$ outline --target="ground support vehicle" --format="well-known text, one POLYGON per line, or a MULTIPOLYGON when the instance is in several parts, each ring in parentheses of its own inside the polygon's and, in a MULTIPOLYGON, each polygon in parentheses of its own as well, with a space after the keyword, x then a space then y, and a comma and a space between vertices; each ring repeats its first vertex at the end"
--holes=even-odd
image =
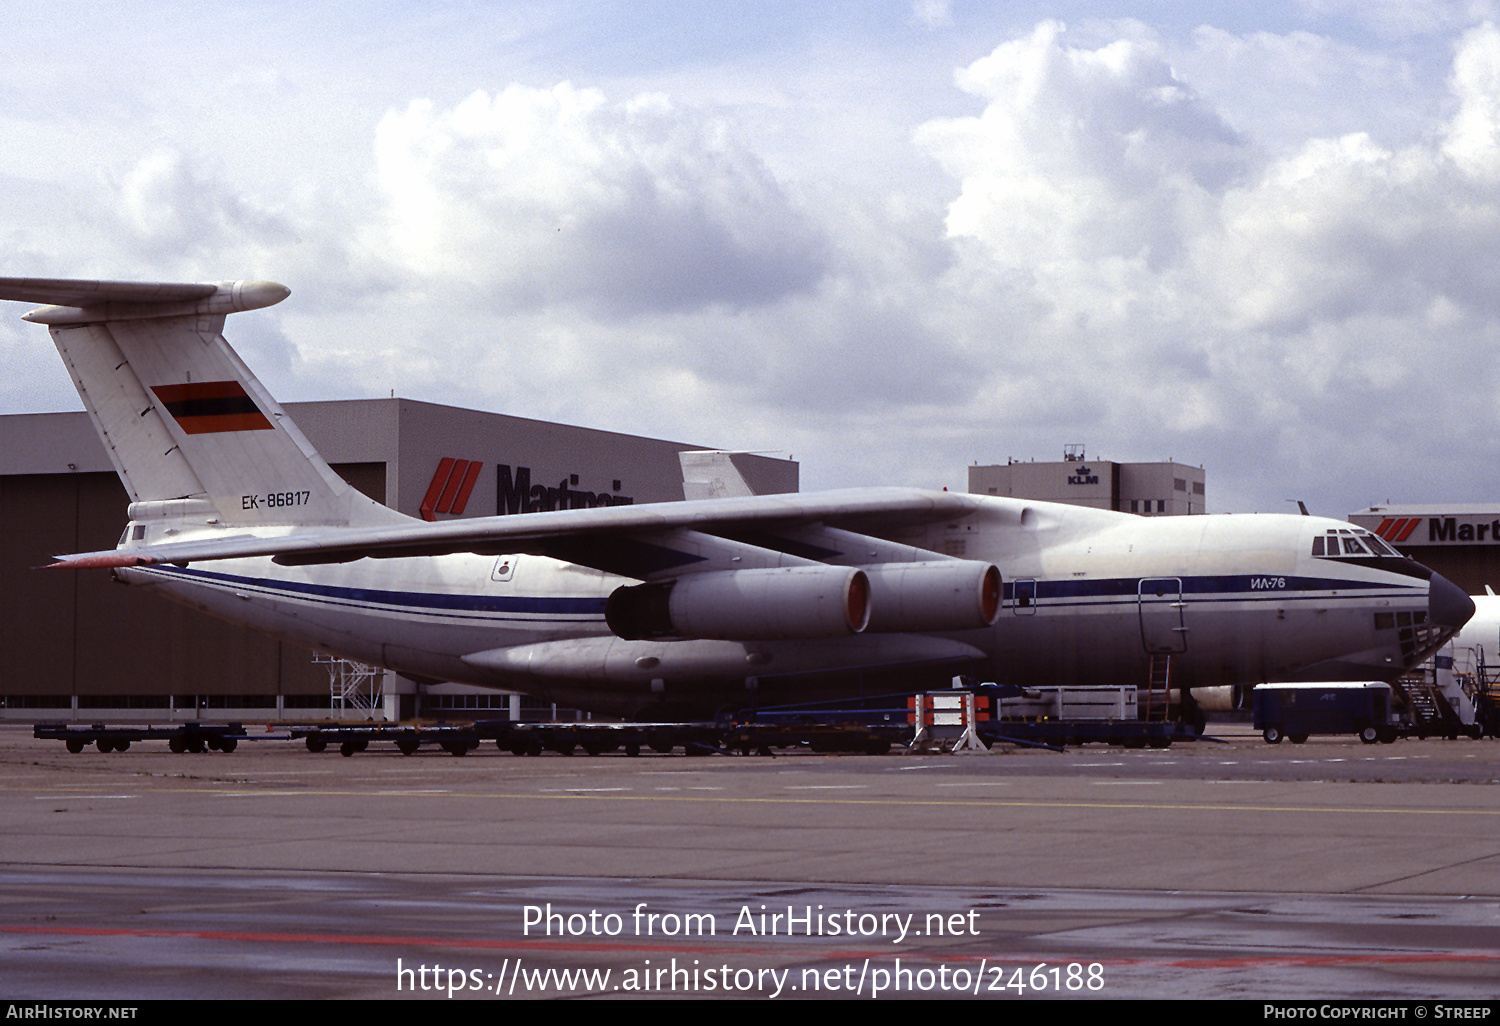
POLYGON ((249 739, 241 723, 212 724, 190 721, 179 725, 159 726, 109 727, 102 723, 81 727, 62 722, 34 724, 34 738, 63 741, 70 752, 78 753, 91 743, 102 753, 127 751, 133 742, 165 740, 174 753, 214 751, 233 752, 240 741, 249 739))
POLYGON ((1393 742, 1402 731, 1391 719, 1391 686, 1377 680, 1312 684, 1261 684, 1252 693, 1254 725, 1268 743, 1275 744, 1288 737, 1293 743, 1303 743, 1311 734, 1334 735, 1357 735, 1364 743, 1393 742))

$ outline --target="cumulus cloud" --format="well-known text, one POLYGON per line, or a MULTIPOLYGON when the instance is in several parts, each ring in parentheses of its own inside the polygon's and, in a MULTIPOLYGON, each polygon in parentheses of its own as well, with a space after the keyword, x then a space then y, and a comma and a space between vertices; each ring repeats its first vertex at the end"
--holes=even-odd
POLYGON ((719 304, 734 308, 763 304, 811 287, 822 273, 824 244, 818 232, 756 157, 736 143, 725 126, 649 93, 613 102, 601 92, 564 83, 545 90, 513 85, 493 96, 481 90, 447 111, 421 100, 386 115, 376 133, 377 174, 389 205, 389 232, 394 260, 420 275, 474 285, 505 306, 528 308, 571 300, 604 311, 684 310, 719 304))
POLYGON ((1125 38, 1096 49, 1066 46, 1061 24, 1047 21, 1024 38, 1000 46, 958 74, 959 87, 987 101, 980 117, 933 122, 923 126, 916 137, 962 182, 962 193, 949 208, 949 233, 979 239, 999 259, 1011 264, 1141 257, 1154 264, 1173 257, 1184 234, 1192 233, 1203 197, 1220 189, 1243 168, 1243 143, 1175 74, 1157 49, 1125 38))
MULTIPOLYGON (((958 181, 947 222, 949 236, 967 244, 965 274, 1035 301, 1042 314, 1022 329, 1031 360, 1046 356, 1043 395, 1084 392, 1094 413, 1082 424, 1104 432, 1111 446, 1203 454, 1240 495, 1276 488, 1277 475, 1353 466, 1349 429, 1363 432, 1369 446, 1417 463, 1452 460, 1455 474, 1478 453, 1495 454, 1495 376, 1483 355, 1500 328, 1495 258, 1500 240, 1500 32, 1486 24, 1459 40, 1449 83, 1452 117, 1409 146, 1387 147, 1365 132, 1305 139, 1281 153, 1262 155, 1177 74, 1161 49, 1138 35, 1097 46, 1071 45, 1062 25, 1045 23, 959 72, 959 85, 987 101, 978 117, 931 122, 916 137, 958 181), (1431 445, 1435 436, 1462 443, 1462 455, 1431 445)), ((1034 416, 1062 430, 1079 422, 1039 401, 1034 416)))

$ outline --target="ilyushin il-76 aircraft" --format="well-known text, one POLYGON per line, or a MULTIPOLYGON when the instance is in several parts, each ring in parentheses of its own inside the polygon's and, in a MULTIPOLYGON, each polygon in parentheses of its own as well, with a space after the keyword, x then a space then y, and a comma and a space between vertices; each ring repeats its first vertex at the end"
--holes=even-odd
POLYGON ((56 556, 58 568, 110 568, 120 578, 250 628, 414 677, 506 688, 605 714, 658 719, 904 688, 943 686, 958 672, 988 683, 1145 685, 1154 661, 1169 657, 1171 687, 1209 695, 1265 681, 1392 678, 1422 661, 1466 623, 1475 606, 1461 590, 1350 523, 1298 515, 1205 515, 1155 518, 1044 502, 899 488, 875 488, 573 509, 429 522, 404 515, 360 494, 335 474, 224 340, 226 316, 280 303, 290 290, 271 282, 172 284, 0 278, 0 298, 42 304, 24 317, 47 327, 129 495, 128 525, 114 550, 56 556))

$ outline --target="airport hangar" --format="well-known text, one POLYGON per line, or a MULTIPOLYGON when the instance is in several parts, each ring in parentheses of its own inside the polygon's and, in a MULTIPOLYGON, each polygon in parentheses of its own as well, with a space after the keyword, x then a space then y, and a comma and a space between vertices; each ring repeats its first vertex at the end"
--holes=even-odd
MULTIPOLYGON (((30 722, 45 719, 140 722, 199 718, 256 722, 340 718, 441 716, 546 719, 557 715, 556 708, 510 693, 450 684, 422 686, 385 670, 360 676, 340 661, 315 662, 313 651, 222 622, 143 590, 118 586, 107 573, 39 570, 55 554, 113 548, 126 524, 127 497, 86 412, 0 416, 0 719, 30 722)), ((291 417, 338 474, 360 491, 406 514, 432 519, 685 498, 679 452, 705 447, 392 398, 286 404, 291 417)), ((752 489, 765 493, 798 491, 800 467, 790 460, 736 453, 732 459, 752 489)))

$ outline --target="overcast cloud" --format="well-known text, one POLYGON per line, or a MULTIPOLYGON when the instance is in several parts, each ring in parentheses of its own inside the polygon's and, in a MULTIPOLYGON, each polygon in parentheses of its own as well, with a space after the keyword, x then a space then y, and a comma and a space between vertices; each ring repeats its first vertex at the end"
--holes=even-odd
MULTIPOLYGON (((804 489, 882 483, 964 488, 967 464, 1059 458, 1064 444, 1085 442, 1091 457, 1204 464, 1212 511, 1283 511, 1291 498, 1338 516, 1379 501, 1496 502, 1500 383, 1493 361, 1500 328, 1500 16, 1489 3, 1292 3, 1234 6, 914 2, 881 4, 397 3, 361 5, 361 17, 285 3, 163 5, 154 21, 63 1, 44 10, 1 2, 10 29, 0 43, 0 274, 194 280, 259 277, 285 282, 293 297, 273 310, 231 319, 228 335, 282 400, 397 395, 724 447, 780 450, 802 461, 804 489)), ((15 306, 0 321, 0 411, 79 409, 55 352, 15 306)))

